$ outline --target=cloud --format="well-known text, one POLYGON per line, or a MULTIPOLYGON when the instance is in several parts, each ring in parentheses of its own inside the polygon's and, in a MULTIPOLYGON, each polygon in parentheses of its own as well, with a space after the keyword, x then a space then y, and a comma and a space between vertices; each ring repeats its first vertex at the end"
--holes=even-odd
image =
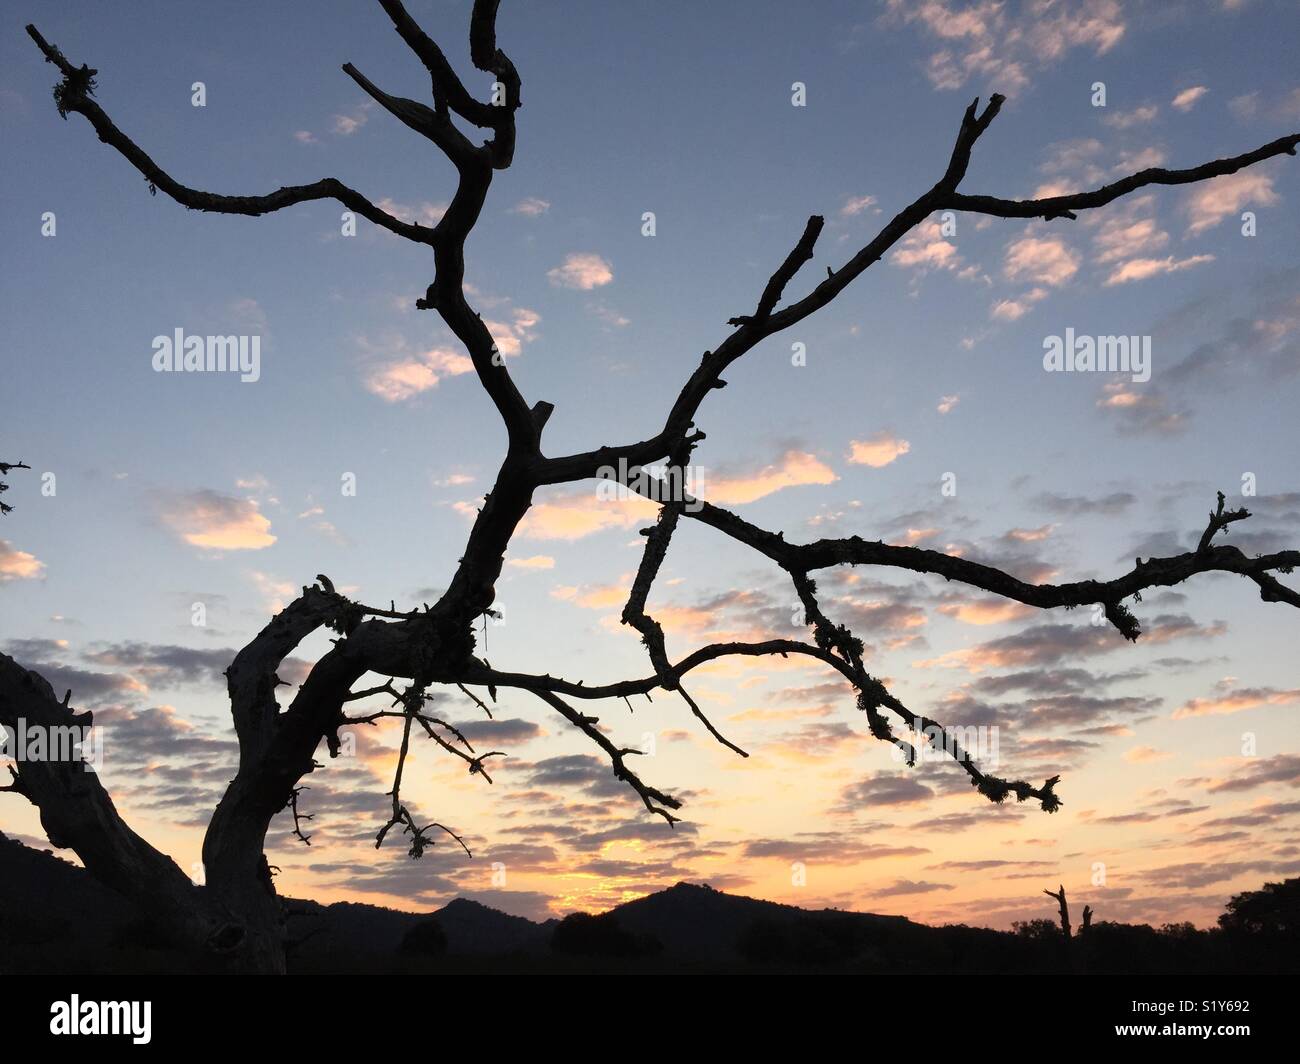
POLYGON ((440 221, 447 209, 447 205, 424 201, 414 205, 400 203, 386 197, 377 201, 376 205, 385 212, 403 221, 412 221, 427 226, 434 226, 440 221))
POLYGON ((1171 759, 1174 755, 1170 752, 1158 750, 1150 746, 1139 746, 1130 749, 1123 754, 1123 759, 1128 762, 1138 764, 1144 764, 1171 759))
POLYGON ((999 599, 981 599, 976 601, 949 603, 938 606, 939 612, 963 623, 980 626, 1002 623, 1023 618, 1034 612, 1032 608, 1017 602, 999 599))
POLYGON ((1237 173, 1214 178, 1197 186, 1188 196, 1186 210, 1190 217, 1188 235, 1196 235, 1215 226, 1247 205, 1272 206, 1280 200, 1274 189, 1272 176, 1253 170, 1244 170, 1237 173))
POLYGON ((88 702, 92 703, 111 698, 116 700, 125 695, 142 694, 148 690, 146 685, 129 674, 93 671, 59 663, 24 661, 25 667, 37 672, 46 679, 57 694, 72 690, 74 706, 88 702))
POLYGON ((11 542, 0 538, 0 583, 16 580, 40 578, 44 573, 45 565, 31 553, 17 549, 11 542))
POLYGON ((951 411, 960 401, 960 396, 956 394, 942 396, 936 408, 941 415, 945 415, 951 411))
POLYGON ((68 641, 63 639, 31 638, 20 638, 4 641, 4 652, 19 661, 63 656, 67 652, 69 645, 68 641))
POLYGON ((928 786, 918 780, 914 774, 896 773, 878 773, 848 785, 842 789, 834 811, 841 813, 856 813, 878 806, 905 805, 931 801, 936 793, 928 786))
POLYGON ((491 334, 499 352, 506 357, 513 357, 521 353, 524 344, 530 342, 536 338, 535 328, 541 317, 534 311, 521 307, 512 309, 509 322, 484 320, 484 324, 491 334))
POLYGON ((402 402, 437 386, 442 379, 472 372, 473 364, 468 356, 446 348, 433 348, 413 358, 394 361, 373 368, 363 381, 366 389, 386 402, 402 402))
POLYGON ((609 284, 613 279, 612 267, 604 258, 594 253, 569 253, 563 264, 548 271, 547 275, 553 285, 587 291, 609 284))
POLYGON ((922 275, 932 269, 954 270, 963 263, 955 245, 944 237, 940 223, 933 220, 927 220, 914 227, 899 243, 897 249, 890 255, 890 260, 895 266, 916 270, 922 275))
MULTIPOLYGON (((596 489, 552 496, 535 503, 525 516, 519 528, 520 535, 529 538, 547 540, 576 540, 600 531, 629 528, 638 523, 653 519, 659 513, 657 504, 630 491, 619 499, 596 489)), ((793 449, 784 453, 778 461, 753 472, 721 473, 709 477, 706 470, 698 470, 698 487, 688 483, 688 489, 697 490, 700 496, 719 505, 741 505, 755 501, 786 488, 804 485, 832 483, 838 479, 833 470, 814 455, 793 449)), ((458 503, 455 509, 472 518, 476 508, 474 504, 458 503)), ((654 472, 656 467, 647 467, 647 472, 654 472)))
POLYGON ((1193 86, 1178 93, 1172 100, 1172 105, 1175 109, 1185 112, 1190 111, 1197 101, 1209 91, 1206 86, 1193 86))
POLYGON ((253 570, 249 575, 263 599, 266 609, 272 613, 278 613, 299 594, 299 586, 289 581, 279 581, 269 574, 253 570))
POLYGON ((207 489, 170 495, 162 502, 162 519, 175 533, 192 546, 223 551, 264 549, 275 543, 277 537, 270 534, 271 522, 259 512, 257 501, 229 496, 207 489))
POLYGON ((1147 279, 1158 274, 1173 273, 1199 265, 1215 261, 1215 256, 1211 254, 1198 254, 1179 259, 1169 255, 1163 259, 1144 258, 1132 259, 1116 267, 1103 283, 1108 286, 1147 279))
POLYGON ((1150 123, 1158 116, 1159 110, 1157 105, 1152 104, 1137 107, 1129 111, 1118 111, 1107 114, 1102 120, 1103 124, 1123 130, 1150 123))
POLYGON ((1300 786, 1300 755, 1290 754, 1280 754, 1272 757, 1251 759, 1240 765, 1241 771, 1234 776, 1208 781, 1206 789, 1211 793, 1242 791, 1274 783, 1295 787, 1300 786))
POLYGON ((1044 492, 1035 496, 1031 501, 1036 506, 1051 513, 1066 516, 1077 516, 1095 514, 1114 516, 1122 513, 1129 509, 1137 500, 1136 496, 1129 492, 1115 492, 1095 497, 1044 492))
MULTIPOLYGON (((1122 637, 1108 625, 1049 623, 1039 625, 971 647, 950 651, 936 658, 913 662, 917 668, 948 667, 963 667, 974 673, 994 668, 1052 665, 1070 658, 1081 658, 1110 652, 1123 645, 1122 637)), ((1188 617, 1178 614, 1161 614, 1144 624, 1146 642, 1164 642, 1181 637, 1210 638, 1222 634, 1225 629, 1222 625, 1200 627, 1188 617)))
POLYGON ((508 719, 474 720, 456 725, 457 730, 472 744, 523 743, 546 734, 539 725, 531 721, 517 718, 508 719))
POLYGON ((614 308, 602 303, 591 303, 587 308, 591 314, 607 325, 617 328, 624 328, 631 324, 631 320, 614 308))
POLYGON ((990 318, 995 320, 1010 321, 1018 320, 1030 311, 1035 304, 1048 296, 1048 291, 1040 286, 1032 289, 1015 299, 1004 299, 996 301, 990 308, 990 318))
POLYGON ((1096 262, 1111 263, 1124 259, 1153 254, 1163 248, 1169 241, 1168 233, 1160 229, 1152 213, 1155 208, 1155 197, 1145 194, 1123 204, 1113 206, 1103 214, 1101 222, 1093 238, 1096 262))
POLYGON ((1169 435, 1185 431, 1188 426, 1188 417, 1185 411, 1170 410, 1163 393, 1152 387, 1136 388, 1122 381, 1114 381, 1103 386, 1102 395, 1095 404, 1117 422, 1120 432, 1132 435, 1169 435))
POLYGON ((912 895, 954 889, 954 885, 925 881, 913 881, 902 879, 895 881, 891 886, 869 889, 872 897, 886 897, 912 895))
POLYGON ((526 197, 510 208, 510 212, 528 217, 537 217, 547 212, 551 205, 548 201, 537 197, 526 197))
POLYGON ((1215 326, 1212 335, 1204 328, 1196 334, 1197 346, 1187 356, 1164 371, 1160 382, 1170 386, 1199 386, 1203 391, 1213 389, 1215 395, 1246 375, 1257 375, 1270 382, 1293 379, 1300 369, 1296 340, 1300 332, 1300 297, 1295 288, 1296 276, 1284 276, 1275 293, 1271 292, 1259 299, 1248 314, 1231 318, 1215 326))
POLYGON ((834 471, 813 454, 790 449, 775 463, 767 465, 755 473, 717 476, 711 480, 705 479, 702 494, 710 501, 723 505, 737 505, 755 501, 785 488, 804 485, 833 483, 838 479, 834 471))
POLYGON ((1016 6, 999 0, 981 0, 958 7, 948 0, 886 0, 885 24, 916 25, 942 45, 923 62, 924 73, 937 90, 957 90, 974 78, 990 89, 1013 95, 1029 85, 1031 68, 1043 68, 1058 64, 1069 51, 1083 47, 1099 57, 1112 49, 1125 33, 1124 13, 1117 0, 1085 0, 1077 4, 1024 3, 1016 6))
MULTIPOLYGON (((631 495, 624 499, 605 499, 598 497, 594 489, 566 495, 555 495, 533 504, 519 526, 519 535, 525 538, 544 540, 576 540, 595 533, 612 529, 627 529, 639 522, 653 519, 659 510, 656 504, 637 495, 631 495)), ((475 515, 475 505, 463 503, 456 506, 458 511, 470 517, 475 515)))
POLYGON ((602 610, 621 605, 627 600, 630 590, 630 579, 616 584, 590 584, 579 587, 562 585, 553 587, 550 593, 553 597, 587 609, 602 610))
POLYGON ((910 451, 910 443, 886 430, 883 430, 866 439, 850 441, 850 453, 847 459, 854 464, 867 465, 877 469, 886 466, 910 451))
POLYGON ((130 641, 106 645, 85 654, 85 660, 96 664, 128 669, 135 676, 141 677, 152 686, 162 687, 194 682, 223 683, 224 673, 238 652, 233 648, 201 650, 181 646, 130 641))
POLYGON ((828 832, 806 832, 789 839, 754 839, 745 843, 742 852, 745 857, 760 859, 779 859, 785 861, 810 861, 830 865, 852 865, 863 861, 898 857, 920 856, 930 852, 925 848, 914 846, 875 845, 861 842, 843 834, 828 832))
POLYGON ((530 557, 509 559, 506 564, 511 567, 530 570, 551 569, 555 567, 555 558, 545 555, 535 555, 530 557))
POLYGON ((1078 270, 1079 258, 1060 238, 1024 236, 1007 244, 1003 274, 1010 280, 1025 280, 1032 283, 1058 287, 1070 280, 1078 270))
POLYGON ((844 216, 856 216, 877 203, 876 197, 869 195, 848 198, 840 210, 840 214, 844 216))
POLYGON ((1239 688, 1235 686, 1231 678, 1220 682, 1216 686, 1218 693, 1208 698, 1191 698, 1172 713, 1172 719, 1183 719, 1211 715, 1227 715, 1264 706, 1292 705, 1300 701, 1300 689, 1288 689, 1282 690, 1269 687, 1239 688))
POLYGON ((336 135, 343 136, 351 136, 366 124, 369 111, 373 105, 370 101, 365 101, 346 114, 334 114, 330 131, 336 135))

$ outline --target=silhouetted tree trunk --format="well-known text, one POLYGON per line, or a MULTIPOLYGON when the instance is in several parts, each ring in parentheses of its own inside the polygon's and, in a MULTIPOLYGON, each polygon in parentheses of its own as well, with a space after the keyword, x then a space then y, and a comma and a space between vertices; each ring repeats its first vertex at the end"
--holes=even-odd
POLYGON ((1090 939, 1091 921, 1093 913, 1092 909, 1085 905, 1082 916, 1082 923, 1076 940, 1072 933, 1065 889, 1062 884, 1055 893, 1044 889, 1044 893, 1058 902, 1062 949, 1063 965, 1065 970, 1083 974, 1088 971, 1088 956, 1091 944, 1090 939))

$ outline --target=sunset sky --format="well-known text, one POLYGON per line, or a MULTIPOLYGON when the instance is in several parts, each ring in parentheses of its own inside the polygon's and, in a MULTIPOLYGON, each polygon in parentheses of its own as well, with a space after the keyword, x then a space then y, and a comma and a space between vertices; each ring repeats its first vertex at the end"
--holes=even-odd
MULTIPOLYGON (((256 219, 189 213, 147 185, 78 115, 61 122, 49 93, 57 77, 22 30, 31 21, 75 63, 98 68, 100 106, 177 180, 214 192, 252 194, 333 175, 403 219, 433 224, 451 195, 455 173, 433 148, 369 102, 339 67, 349 60, 387 91, 425 100, 429 78, 374 3, 21 3, 0 21, 2 460, 17 461, 0 526, 0 649, 39 671, 104 727, 106 781, 130 824, 189 870, 237 757, 221 673, 238 649, 320 572, 369 605, 430 603, 446 585, 504 450, 505 430, 451 333, 413 305, 433 276, 426 252, 362 221, 346 236, 336 202, 315 203, 256 219), (153 372, 153 338, 175 333, 260 336, 260 377, 153 372)), ((493 758, 491 786, 429 743, 416 747, 403 790, 418 819, 445 822, 467 839, 471 861, 448 838, 417 862, 395 834, 377 852, 400 728, 357 728, 356 751, 306 778, 310 849, 280 819, 267 850, 283 894, 430 910, 461 894, 531 918, 602 908, 685 879, 777 901, 1000 926, 1050 913, 1057 883, 1102 919, 1211 924, 1230 894, 1300 873, 1300 615, 1236 576, 1204 576, 1133 605, 1146 634, 1133 646, 1085 609, 1044 613, 908 572, 844 568, 818 574, 824 609, 868 644, 867 665, 910 707, 952 725, 996 727, 999 775, 1036 782, 1060 773, 1061 812, 985 801, 951 762, 904 766, 874 739, 837 674, 782 658, 729 661, 697 672, 687 688, 747 761, 712 741, 676 695, 586 705, 623 745, 653 747, 636 765, 645 780, 686 800, 676 829, 647 814, 597 750, 531 694, 503 690, 492 722, 456 690, 437 690, 435 708, 493 758)), ((1151 165, 1188 166, 1247 151, 1300 128, 1300 21, 1288 0, 724 3, 503 2, 497 36, 524 79, 515 163, 497 177, 466 254, 470 294, 527 398, 555 403, 543 448, 553 455, 651 436, 689 373, 747 312, 814 212, 827 218, 815 258, 787 289, 798 298, 942 174, 969 100, 1001 91, 1009 100, 977 148, 962 191, 1016 198, 1083 190, 1151 165)), ((1254 513, 1226 539, 1250 553, 1300 547, 1300 161, 1284 157, 1206 184, 1144 190, 1072 221, 1022 223, 961 214, 950 234, 932 217, 819 314, 746 355, 701 408, 703 496, 797 542, 851 534, 961 553, 1037 581, 1116 577, 1142 558, 1192 549, 1219 490, 1254 513), (1151 378, 1043 371, 1044 338, 1066 332, 1151 337, 1151 378)), ((602 683, 652 672, 636 633, 618 623, 654 506, 598 499, 594 482, 542 491, 513 544, 481 649, 495 667, 602 683)), ((650 601, 675 660, 708 641, 807 636, 788 577, 713 529, 683 521, 650 601)), ((490 80, 468 63, 469 0, 410 0, 408 7, 483 98, 490 80)), ((47 846, 32 806, 0 794, 0 829, 47 846)), ((320 635, 302 646, 280 675, 296 685, 328 644, 320 635)))

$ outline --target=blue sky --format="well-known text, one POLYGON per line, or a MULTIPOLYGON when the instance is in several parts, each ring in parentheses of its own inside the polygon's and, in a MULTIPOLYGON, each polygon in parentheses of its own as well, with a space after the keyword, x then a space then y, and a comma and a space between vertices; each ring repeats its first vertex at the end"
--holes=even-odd
MULTIPOLYGON (((427 255, 366 223, 343 237, 338 204, 320 202, 258 219, 198 215, 150 192, 78 115, 60 122, 49 94, 55 75, 21 29, 31 20, 74 61, 98 67, 100 105, 177 179, 211 191, 248 194, 334 175, 404 218, 435 219, 452 192, 451 166, 363 96, 338 67, 349 60, 388 91, 422 99, 428 80, 376 6, 360 3, 194 5, 9 4, 0 26, 6 412, 0 455, 35 467, 12 475, 0 557, 0 630, 19 659, 50 666, 103 709, 134 824, 179 857, 198 854, 198 828, 229 757, 218 663, 320 571, 368 602, 414 603, 444 586, 505 444, 498 418, 439 321, 412 306, 433 275, 427 255), (151 341, 174 331, 261 336, 261 380, 151 371, 151 341)), ((1300 127, 1295 7, 1287 3, 546 4, 505 2, 497 32, 524 79, 518 148, 467 248, 467 280, 526 397, 556 403, 544 445, 552 455, 651 434, 684 378, 758 294, 813 212, 828 219, 816 257, 788 290, 800 295, 943 172, 964 107, 996 90, 1010 99, 977 148, 962 191, 1016 197, 1087 188, 1148 165, 1187 166, 1248 150, 1300 127)), ((356 762, 310 783, 338 807, 309 852, 276 840, 291 890, 420 908, 469 892, 531 914, 602 904, 685 877, 778 899, 995 923, 1036 913, 1037 874, 1086 893, 1101 916, 1210 920, 1230 891, 1296 872, 1296 618, 1229 578, 1204 578, 1144 605, 1148 640, 1091 651, 1085 613, 990 615, 943 583, 865 571, 828 578, 881 673, 914 705, 1002 722, 1008 775, 1063 771, 1067 808, 1055 817, 992 809, 947 777, 920 796, 822 674, 763 666, 708 677, 714 713, 762 754, 741 765, 699 739, 665 697, 616 727, 662 737, 649 778, 698 795, 672 839, 592 776, 586 746, 519 695, 508 708, 512 759, 491 793, 425 754, 418 801, 480 842, 486 859, 469 866, 447 853, 408 868, 399 846, 373 853, 392 735, 374 731, 356 762), (978 883, 960 863, 1000 858, 1011 844, 1026 866, 978 883), (989 644, 1035 638, 1045 625, 1062 627, 1013 660, 989 644), (986 682, 1019 669, 1040 670, 1033 692, 986 682), (1051 670, 1090 669, 1081 690, 1050 689, 1051 670), (932 827, 943 816, 971 818, 960 841, 932 827), (486 879, 497 857, 514 873, 503 891, 486 879), (1121 870, 1101 887, 1090 880, 1096 861, 1121 870), (1244 731, 1258 733, 1256 760, 1239 756, 1244 731), (790 862, 823 870, 795 888, 790 862), (851 781, 864 787, 862 806, 844 811, 851 781), (925 851, 873 859, 880 846, 925 851), (1105 689, 1109 707, 1077 701, 1105 689)), ((1141 556, 1188 549, 1220 489, 1239 505, 1244 473, 1256 475, 1255 517, 1231 533, 1244 550, 1296 546, 1300 306, 1295 161, 1283 157, 1211 185, 1143 191, 1075 221, 1017 223, 962 214, 952 235, 927 222, 816 317, 752 351, 702 409, 699 462, 719 501, 796 540, 848 533, 961 551, 1037 579, 1116 575, 1141 556), (1043 338, 1065 332, 1151 336, 1152 380, 1042 371, 1043 338)), ((645 515, 612 510, 581 485, 543 495, 498 590, 506 621, 487 632, 493 664, 602 682, 648 671, 637 638, 616 623, 645 515)), ((656 599, 678 654, 717 634, 788 624, 794 597, 766 564, 705 528, 684 527, 656 599)), ((466 59, 467 2, 409 3, 476 92, 489 87, 466 59)), ((37 839, 35 818, 9 803, 4 828, 37 839)))

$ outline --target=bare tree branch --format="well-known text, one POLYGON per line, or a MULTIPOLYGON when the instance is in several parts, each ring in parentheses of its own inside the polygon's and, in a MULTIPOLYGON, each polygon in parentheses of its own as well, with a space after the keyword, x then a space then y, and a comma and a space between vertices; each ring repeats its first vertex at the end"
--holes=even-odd
MULTIPOLYGON (((1277 582, 1270 574, 1275 571, 1287 573, 1300 563, 1300 550, 1287 550, 1250 558, 1233 546, 1209 547, 1207 535, 1198 550, 1164 558, 1137 559, 1131 572, 1108 581, 1087 580, 1061 584, 1031 584, 989 565, 934 550, 865 540, 856 536, 797 544, 786 541, 782 535, 764 530, 730 512, 698 499, 684 509, 685 514, 761 552, 784 568, 804 573, 840 564, 888 566, 923 574, 935 574, 1041 609, 1098 604, 1106 608, 1107 619, 1128 639, 1137 640, 1141 628, 1121 602, 1153 587, 1172 586, 1204 572, 1238 573, 1260 584, 1262 599, 1300 605, 1295 593, 1277 582)), ((1208 535, 1232 520, 1242 519, 1250 514, 1237 510, 1225 516, 1212 515, 1208 535)))
POLYGON ((643 754, 640 749, 616 747, 596 726, 600 718, 585 715, 572 708, 552 691, 543 687, 526 687, 534 694, 553 708, 601 748, 609 758, 616 778, 627 783, 641 799, 647 810, 662 817, 671 825, 679 822, 679 818, 671 814, 668 809, 678 809, 682 805, 679 800, 644 783, 636 773, 626 763, 626 756, 643 754))
POLYGON ((45 40, 33 24, 25 29, 45 55, 62 73, 65 79, 55 88, 55 98, 61 114, 78 113, 87 119, 103 142, 113 147, 145 177, 152 193, 159 190, 187 208, 216 213, 259 216, 301 203, 331 198, 375 224, 409 240, 428 245, 432 245, 433 229, 394 218, 338 179, 326 178, 308 185, 286 186, 268 194, 257 196, 235 196, 215 194, 191 188, 175 180, 116 126, 92 97, 96 71, 84 65, 78 69, 54 46, 45 40))
POLYGON ((1277 139, 1247 153, 1180 170, 1148 168, 1091 191, 1031 200, 1009 200, 991 196, 958 194, 954 192, 941 200, 939 207, 973 212, 1006 218, 1074 218, 1077 211, 1103 206, 1138 189, 1151 185, 1171 186, 1197 182, 1234 173, 1246 167, 1282 154, 1295 156, 1300 134, 1292 134, 1277 139))

